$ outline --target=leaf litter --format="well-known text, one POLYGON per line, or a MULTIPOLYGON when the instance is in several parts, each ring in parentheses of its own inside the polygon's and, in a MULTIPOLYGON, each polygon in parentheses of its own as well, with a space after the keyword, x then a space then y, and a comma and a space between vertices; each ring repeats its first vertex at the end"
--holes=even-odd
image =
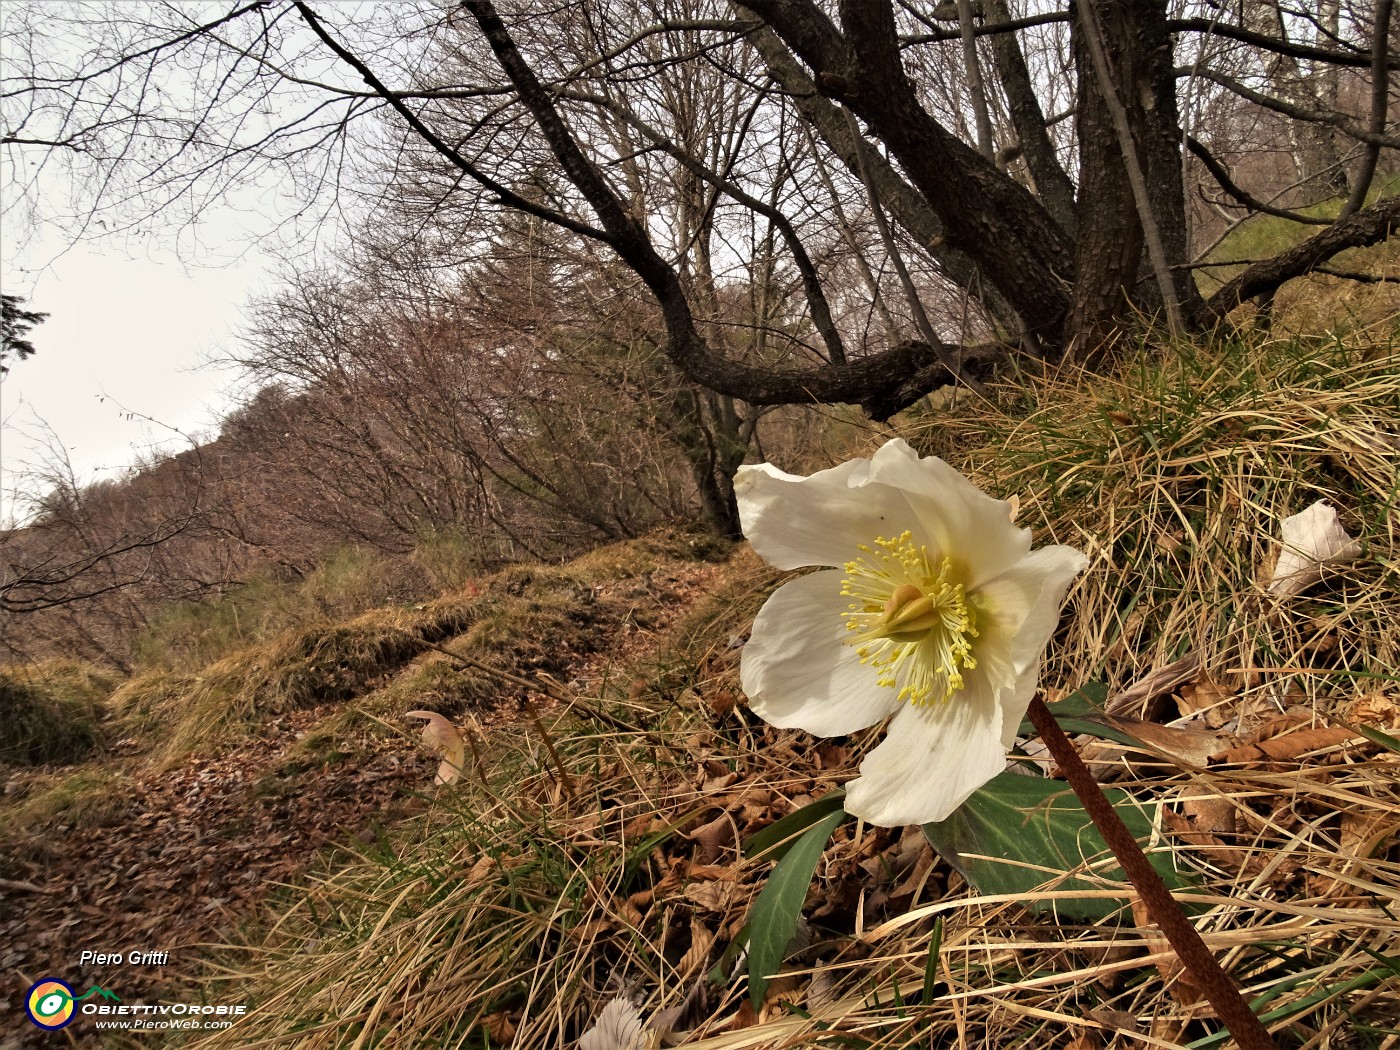
MULTIPOLYGON (((428 743, 446 752, 435 776, 428 757, 404 739, 386 741, 385 723, 373 710, 414 696, 452 705, 450 695, 424 693, 421 683, 441 681, 423 668, 438 661, 431 652, 414 660, 412 645, 390 647, 403 669, 364 677, 334 702, 298 706, 265 719, 240 738, 221 737, 173 763, 136 734, 90 766, 8 769, 0 824, 0 957, 10 1007, 0 1001, 0 1033, 25 1045, 41 1037, 24 1019, 18 999, 30 983, 50 973, 76 984, 112 984, 126 1002, 197 994, 211 945, 240 941, 247 926, 299 881, 386 849, 387 828, 426 809, 434 784, 447 784, 466 762, 462 736, 439 711, 420 711, 428 743), (51 815, 26 802, 56 792, 71 778, 89 778, 92 765, 101 765, 92 800, 51 815), (108 968, 78 965, 82 950, 127 952, 135 948, 170 953, 165 966, 108 968)), ((605 666, 649 631, 638 623, 663 624, 692 603, 715 567, 659 552, 652 556, 599 552, 585 557, 596 586, 591 607, 598 624, 572 634, 555 631, 556 646, 544 662, 529 645, 512 669, 528 674, 545 665, 567 677, 605 666), (637 578, 646 582, 645 609, 634 592, 637 578)), ((518 697, 504 688, 479 710, 485 722, 509 718, 518 697)))
MULTIPOLYGON (((649 1045, 678 1042, 708 1050, 809 1046, 1218 1046, 1212 1021, 1150 929, 1123 917, 1070 924, 1033 916, 1025 905, 1056 892, 981 894, 907 831, 840 824, 822 851, 799 909, 807 943, 791 943, 761 1003, 750 1002, 739 974, 744 927, 772 863, 741 853, 745 841, 844 784, 873 741, 862 733, 825 752, 806 735, 756 724, 735 694, 736 637, 778 578, 741 550, 663 637, 637 630, 620 641, 626 655, 595 662, 561 691, 537 677, 539 718, 579 791, 567 796, 547 749, 515 711, 481 715, 487 772, 434 790, 435 804, 393 836, 395 864, 358 863, 319 877, 240 950, 227 954, 208 991, 247 990, 257 1008, 246 1022, 199 1045, 336 1047, 362 1034, 378 1046, 572 1046, 624 995, 647 1025, 649 1045)), ((1166 732, 1140 749, 1153 762, 1110 758, 1118 789, 1141 798, 1157 816, 1153 834, 1200 878, 1183 896, 1201 908, 1202 931, 1286 1047, 1384 1046, 1400 1010, 1400 847, 1394 815, 1400 807, 1400 755, 1374 733, 1396 728, 1394 586, 1376 559, 1338 565, 1315 590, 1257 603, 1278 539, 1240 516, 1291 500, 1278 472, 1248 474, 1277 450, 1310 457, 1317 446, 1349 448, 1348 414, 1396 397, 1400 383, 1341 366, 1303 394, 1245 391, 1268 440, 1240 441, 1250 430, 1215 426, 1238 409, 1195 412, 1174 436, 1159 428, 1133 450, 1131 432, 1113 447, 1140 459, 1110 465, 1099 481, 1092 463, 1047 470, 1054 492, 1021 478, 1021 517, 1035 528, 1079 528, 1097 539, 1105 567, 1083 589, 1047 671, 1054 686, 1089 665, 1105 669, 1107 709, 1131 735, 1133 716, 1166 732), (1221 458, 1190 443, 1207 439, 1247 445, 1236 475, 1212 475, 1221 458), (1172 729, 1219 738, 1220 750, 1171 748, 1172 729), (1179 598, 1160 608, 1139 596, 1161 594, 1168 585, 1179 598), (1170 571, 1177 577, 1136 581, 1130 573, 1170 571), (1146 543, 1157 555, 1149 565, 1134 556, 1146 543), (1118 507, 1117 522, 1091 514, 1118 507)), ((1388 499, 1373 467, 1395 460, 1387 445, 1322 495, 1388 499)), ((1047 402, 1077 426, 1097 414, 1060 389, 1047 402)), ((1160 420, 1171 399, 1151 389, 1130 420, 1160 420)), ((1010 425, 1010 442, 1054 458, 1054 440, 1025 441, 1010 425)), ((1316 363, 1289 367, 1288 382, 1311 383, 1316 363)), ((1188 389, 1235 380, 1221 365, 1188 389)), ((1372 550, 1394 540, 1371 530, 1372 550)))

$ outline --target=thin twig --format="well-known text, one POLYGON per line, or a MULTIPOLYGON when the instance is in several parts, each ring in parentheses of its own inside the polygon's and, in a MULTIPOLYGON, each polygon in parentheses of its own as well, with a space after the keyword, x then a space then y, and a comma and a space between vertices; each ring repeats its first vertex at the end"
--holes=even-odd
POLYGON ((1211 953, 1096 782, 1042 700, 1038 695, 1031 703, 1027 714, 1126 874, 1150 914, 1241 1050, 1277 1050, 1272 1037, 1211 953))

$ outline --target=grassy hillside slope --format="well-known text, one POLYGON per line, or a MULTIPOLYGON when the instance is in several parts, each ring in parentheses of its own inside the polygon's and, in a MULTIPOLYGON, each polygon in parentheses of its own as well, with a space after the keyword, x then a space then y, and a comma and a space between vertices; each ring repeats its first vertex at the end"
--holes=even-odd
MULTIPOLYGON (((64 852, 182 805, 174 842, 204 824, 206 853, 183 855, 124 921, 167 902, 195 995, 251 1007, 232 1029, 169 1041, 203 1047, 571 1047, 621 998, 652 1035, 702 1048, 1223 1046, 1218 1026, 1161 940, 1128 912, 1091 924, 1031 909, 1065 874, 1048 870, 1037 892, 983 896, 931 850, 920 831, 842 824, 820 858, 782 974, 755 1005, 731 953, 773 863, 745 855, 746 839, 850 779, 879 729, 829 741, 764 725, 745 708, 736 671, 752 616, 782 578, 742 547, 730 552, 670 534, 598 551, 565 566, 519 566, 417 607, 379 609, 285 632, 197 667, 158 669, 124 683, 98 705, 96 740, 73 744, 71 767, 17 766, 3 803, 14 867, 0 876, 34 884, 25 914, 0 914, 0 939, 111 877, 108 865, 64 863, 64 852), (427 707, 456 721, 467 747, 461 778, 442 786, 406 712, 427 707), (239 851, 260 884, 235 897, 240 865, 215 859, 239 851), (211 917, 183 928, 173 920, 194 911, 211 917), (145 799, 139 813, 110 799, 145 799)), ((1153 747, 1128 749, 1080 739, 1097 775, 1138 797, 1195 888, 1201 931, 1285 1047, 1380 1047, 1394 1043, 1400 998, 1400 558, 1400 346, 1391 332, 1347 339, 1260 338, 1180 349, 1109 378, 1062 374, 999 390, 997 406, 965 401, 905 416, 896 431, 1018 505, 1038 543, 1072 543, 1090 556, 1049 652, 1041 682, 1051 698, 1100 681, 1114 710, 1156 726, 1153 747), (1291 600, 1266 592, 1282 519, 1322 499, 1333 505, 1363 553, 1291 600)), ((58 957, 32 954, 9 966, 9 983, 58 957)), ((841 454, 867 453, 891 434, 874 428, 841 454)))

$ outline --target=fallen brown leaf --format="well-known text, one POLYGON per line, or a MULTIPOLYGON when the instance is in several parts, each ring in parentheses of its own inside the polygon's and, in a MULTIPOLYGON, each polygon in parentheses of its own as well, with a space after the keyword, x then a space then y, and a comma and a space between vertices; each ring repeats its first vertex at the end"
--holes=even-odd
POLYGON ((746 997, 742 1002, 728 1028, 732 1032, 755 1026, 759 1020, 758 1013, 746 997))
POLYGON ((1211 757, 1212 764, 1249 764, 1253 763, 1290 761, 1310 752, 1334 746, 1360 737, 1348 729, 1336 727, 1319 727, 1293 731, 1277 737, 1223 751, 1211 757))
POLYGON ((714 934, 696 917, 692 916, 690 922, 691 945, 675 968, 676 974, 683 980, 694 972, 706 968, 710 950, 715 940, 714 934))
POLYGON ((731 881, 694 882, 686 886, 683 892, 686 899, 705 911, 720 913, 727 912, 738 896, 738 887, 731 881))
POLYGON ((1346 717, 1349 722, 1367 725, 1387 731, 1400 730, 1400 705, 1397 701, 1396 697, 1377 692, 1359 699, 1348 707, 1346 717))
POLYGON ((1177 707, 1181 716, 1186 717, 1201 713, 1207 724, 1217 729, 1231 719, 1234 713, 1228 710, 1226 702, 1238 694, 1237 689, 1218 682, 1204 671, 1195 681, 1182 686, 1177 694, 1177 707))
POLYGON ((646 1026, 635 1004, 622 995, 607 1003, 598 1013, 593 1024, 579 1039, 578 1050, 643 1050, 647 1042, 646 1026))
POLYGON ((733 818, 725 811, 711 821, 691 832, 683 833, 684 837, 696 843, 698 847, 694 859, 695 864, 710 865, 728 851, 738 851, 738 838, 733 818))
POLYGON ((482 1018, 481 1023, 494 1042, 506 1045, 512 1043, 516 1033, 516 1023, 510 1014, 505 1012, 497 1012, 482 1018))
POLYGON ((1174 662, 1149 674, 1127 689, 1111 697, 1105 705, 1105 711, 1112 715, 1133 715, 1147 719, 1160 716, 1165 707, 1164 697, 1184 682, 1190 680, 1201 668, 1201 655, 1198 650, 1194 650, 1174 662))

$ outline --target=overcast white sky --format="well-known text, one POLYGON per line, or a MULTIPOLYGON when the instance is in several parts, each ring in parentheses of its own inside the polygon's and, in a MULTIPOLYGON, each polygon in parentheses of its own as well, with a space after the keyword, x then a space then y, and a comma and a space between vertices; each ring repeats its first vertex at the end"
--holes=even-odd
MULTIPOLYGON (((0 289, 30 299, 27 308, 51 315, 28 334, 37 351, 29 360, 10 362, 10 374, 0 382, 0 524, 24 511, 16 498, 28 470, 44 467, 56 451, 67 457, 83 482, 115 476, 158 447, 177 451, 191 440, 210 436, 230 402, 237 374, 208 364, 231 351, 249 296, 272 291, 279 263, 249 245, 289 235, 294 250, 306 247, 288 232, 285 210, 297 207, 282 174, 268 179, 256 172, 230 187, 205 186, 143 220, 129 233, 70 246, 70 233, 90 214, 92 187, 102 182, 78 164, 70 177, 67 163, 49 163, 37 172, 30 207, 6 207, 0 227, 0 289), (37 229, 22 225, 37 215, 52 222, 37 229)), ((83 33, 101 32, 77 16, 69 28, 41 41, 44 60, 80 67, 94 44, 83 33)), ((184 69, 177 63, 162 69, 158 97, 177 117, 203 70, 184 69)), ((0 0, 0 19, 44 12, 45 2, 0 0)), ((132 198, 138 210, 154 206, 129 179, 110 191, 116 199, 132 198)), ((59 134, 51 111, 38 107, 29 134, 59 134)), ((218 8, 197 0, 181 5, 191 19, 218 8)), ((101 233, 102 222, 122 219, 99 210, 83 234, 101 233)), ((6 152, 0 163, 38 163, 39 155, 6 152)), ((131 2, 133 32, 144 32, 145 9, 131 2)), ((298 45, 293 22, 287 36, 293 53, 298 45)), ((28 38, 18 31, 12 43, 17 48, 28 38)), ((98 99, 106 81, 90 89, 98 99)), ((353 16, 360 9, 335 7, 353 16)), ((6 180, 7 192, 21 192, 6 180)))
MULTIPOLYGON (((235 373, 207 365, 231 348, 244 304, 252 294, 270 290, 269 261, 254 251, 223 265, 186 263, 167 250, 134 255, 125 243, 80 245, 53 259, 62 242, 36 244, 19 256, 20 231, 0 229, 0 288, 31 300, 27 308, 49 313, 49 319, 29 333, 37 354, 23 362, 11 362, 10 374, 0 381, 0 518, 15 513, 15 496, 25 471, 49 460, 55 438, 83 480, 114 476, 154 447, 181 448, 186 442, 168 426, 194 437, 211 432, 225 409, 235 373)), ((217 244, 220 216, 207 215, 206 238, 217 244)), ((230 243, 242 239, 231 218, 227 232, 230 243)))

